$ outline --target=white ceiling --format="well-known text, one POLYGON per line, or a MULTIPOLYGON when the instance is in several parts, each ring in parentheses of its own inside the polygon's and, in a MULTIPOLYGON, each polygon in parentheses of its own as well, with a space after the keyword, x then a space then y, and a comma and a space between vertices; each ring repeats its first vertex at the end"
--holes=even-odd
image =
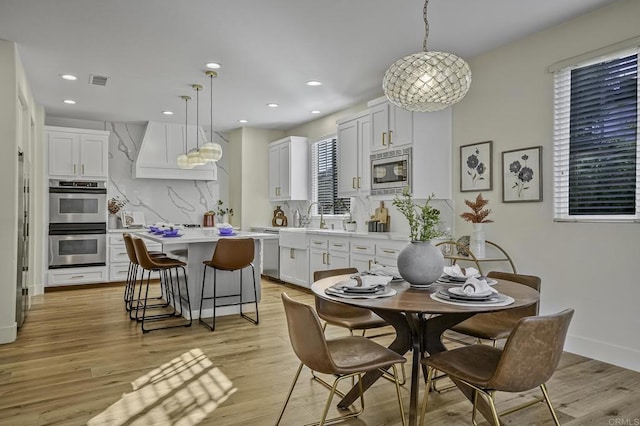
MULTIPOLYGON (((16 42, 36 101, 44 107, 48 116, 104 121, 165 121, 184 122, 184 102, 178 96, 187 94, 195 98, 191 83, 204 84, 204 91, 200 93, 200 124, 208 128, 210 121, 209 79, 204 74, 206 62, 215 61, 223 64, 214 82, 214 130, 227 130, 239 127, 238 119, 248 119, 247 127, 286 129, 317 118, 310 110, 319 110, 325 115, 380 96, 382 76, 390 64, 401 57, 421 50, 424 33, 422 18, 423 0, 0 0, 0 38, 16 42), (110 77, 106 87, 88 85, 90 73, 110 77), (80 78, 74 82, 62 80, 59 74, 73 73, 80 78), (309 87, 304 83, 314 78, 324 83, 319 87, 309 87), (70 107, 61 102, 70 97, 78 103, 70 107), (161 114, 162 110, 173 110, 175 115, 168 117, 161 114), (267 108, 269 102, 280 103, 280 108, 267 108)), ((614 0, 432 0, 429 5, 429 49, 449 51, 467 59, 498 46, 597 8, 614 0)), ((190 103, 189 121, 194 120, 195 103, 190 103)))

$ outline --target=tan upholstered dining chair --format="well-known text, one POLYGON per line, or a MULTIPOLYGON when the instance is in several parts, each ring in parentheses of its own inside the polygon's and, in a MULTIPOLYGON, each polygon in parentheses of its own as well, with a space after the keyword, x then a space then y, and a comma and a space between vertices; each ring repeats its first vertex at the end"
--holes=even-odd
POLYGON ((495 406, 494 397, 495 391, 514 392, 523 392, 540 387, 544 398, 531 401, 502 413, 504 415, 532 405, 538 402, 545 401, 556 425, 560 424, 549 398, 545 384, 556 370, 562 354, 568 328, 574 312, 571 308, 559 313, 547 316, 533 316, 520 319, 509 336, 502 350, 488 345, 475 344, 433 354, 421 361, 427 368, 427 385, 422 407, 421 424, 424 424, 429 392, 434 373, 436 369, 473 388, 473 402, 472 423, 476 425, 476 413, 479 393, 485 398, 489 405, 494 424, 501 424, 495 406))
MULTIPOLYGON (((524 317, 537 315, 539 311, 539 301, 535 304, 525 307, 490 313, 484 313, 475 315, 451 328, 455 332, 474 337, 480 340, 490 340, 495 348, 498 340, 507 338, 518 321, 524 317)), ((541 280, 538 276, 492 271, 487 274, 488 278, 502 279, 525 285, 538 291, 539 293, 541 286, 541 280)))
POLYGON ((338 339, 326 340, 318 316, 311 306, 293 300, 285 293, 281 293, 285 311, 291 345, 300 363, 276 423, 280 423, 303 366, 324 374, 334 375, 335 379, 323 411, 322 416, 318 424, 320 425, 359 416, 364 409, 364 399, 360 375, 372 370, 393 368, 396 391, 403 425, 406 425, 396 364, 407 362, 405 358, 395 352, 361 336, 346 336, 338 339), (347 415, 330 419, 326 418, 334 395, 337 391, 337 386, 340 381, 357 376, 360 387, 360 409, 347 415))

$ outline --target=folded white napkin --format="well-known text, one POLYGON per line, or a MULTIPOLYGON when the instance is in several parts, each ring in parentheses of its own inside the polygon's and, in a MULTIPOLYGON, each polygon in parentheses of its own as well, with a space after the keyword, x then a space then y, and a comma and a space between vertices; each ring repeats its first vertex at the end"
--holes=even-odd
POLYGON ((487 292, 494 293, 499 293, 493 287, 489 286, 484 278, 479 279, 474 277, 471 277, 466 280, 462 287, 462 291, 467 295, 482 294, 486 294, 487 292))
POLYGON ((365 275, 360 277, 361 284, 354 278, 344 281, 339 282, 334 286, 341 288, 347 287, 348 288, 359 288, 368 289, 377 287, 381 285, 387 285, 391 281, 392 277, 388 276, 365 275))
POLYGON ((444 273, 450 277, 463 278, 468 278, 477 276, 479 272, 478 270, 472 267, 462 269, 457 263, 453 265, 444 267, 444 273))
POLYGON ((393 277, 397 278, 401 276, 400 275, 398 269, 393 267, 385 266, 379 264, 375 264, 369 269, 368 273, 373 275, 385 277, 393 277))

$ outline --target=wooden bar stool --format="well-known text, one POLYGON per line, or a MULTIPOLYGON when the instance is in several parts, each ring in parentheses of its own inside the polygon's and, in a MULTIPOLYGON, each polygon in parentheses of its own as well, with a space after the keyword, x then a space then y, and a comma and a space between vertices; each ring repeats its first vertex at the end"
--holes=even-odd
POLYGON ((147 250, 146 245, 142 239, 134 238, 133 243, 139 267, 143 269, 140 284, 140 288, 136 305, 136 319, 140 320, 143 333, 164 328, 183 327, 188 327, 192 324, 191 309, 185 263, 175 259, 167 258, 152 258, 147 250), (161 288, 165 288, 166 301, 173 305, 172 312, 163 312, 151 315, 147 315, 147 309, 154 308, 148 304, 149 296, 149 289, 152 272, 158 272, 160 279, 161 288), (145 327, 145 322, 172 319, 183 316, 183 303, 184 301, 189 315, 189 319, 186 323, 171 321, 167 325, 150 329, 145 327), (179 277, 179 271, 181 268, 184 280, 185 296, 182 295, 181 284, 179 277), (144 298, 142 298, 142 287, 145 277, 145 272, 147 272, 146 287, 144 298), (142 307, 142 316, 138 315, 139 308, 142 307), (172 273, 175 269, 175 283, 172 273))
POLYGON ((255 252, 255 244, 254 239, 250 238, 222 238, 217 243, 211 260, 203 262, 204 266, 203 279, 201 293, 201 300, 199 317, 199 321, 213 331, 215 330, 216 308, 221 307, 239 305, 241 317, 257 325, 259 321, 255 269, 253 263, 255 252), (240 288, 239 293, 221 296, 217 296, 217 270, 230 271, 240 270, 240 288), (248 316, 243 313, 242 308, 243 303, 247 303, 243 299, 243 287, 242 270, 250 266, 251 267, 253 280, 253 287, 255 310, 255 319, 248 316), (213 297, 204 297, 204 292, 207 267, 212 267, 214 271, 213 282, 213 297), (207 323, 202 317, 202 313, 203 305, 205 300, 213 300, 213 315, 211 324, 207 323), (238 296, 240 301, 220 304, 217 304, 216 298, 224 299, 238 296))

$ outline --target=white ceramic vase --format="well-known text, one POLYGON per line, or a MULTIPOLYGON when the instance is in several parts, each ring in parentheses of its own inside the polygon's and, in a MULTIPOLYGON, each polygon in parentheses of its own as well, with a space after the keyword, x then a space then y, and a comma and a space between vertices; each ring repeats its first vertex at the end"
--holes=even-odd
POLYGON ((429 241, 413 241, 402 249, 398 256, 397 263, 398 270, 403 279, 408 282, 413 286, 426 286, 432 284, 442 275, 444 266, 444 258, 442 252, 429 241))
POLYGON ((120 217, 116 214, 109 214, 108 219, 108 228, 111 229, 117 229, 121 227, 121 222, 120 217))
POLYGON ((486 258, 486 250, 485 233, 483 223, 473 223, 473 231, 470 236, 470 249, 473 254, 478 258, 486 258))

